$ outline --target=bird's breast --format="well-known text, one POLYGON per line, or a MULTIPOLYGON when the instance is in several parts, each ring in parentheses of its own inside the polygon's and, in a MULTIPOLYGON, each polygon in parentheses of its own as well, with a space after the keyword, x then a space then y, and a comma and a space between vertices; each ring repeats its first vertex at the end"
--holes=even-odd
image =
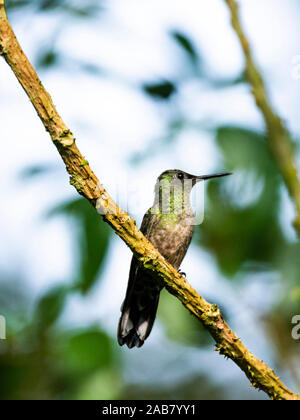
POLYGON ((181 262, 184 257, 189 246, 192 238, 193 230, 193 226, 190 220, 185 220, 187 219, 176 221, 175 223, 171 221, 166 220, 162 220, 151 233, 148 238, 153 244, 168 261, 176 268, 178 268, 181 262))

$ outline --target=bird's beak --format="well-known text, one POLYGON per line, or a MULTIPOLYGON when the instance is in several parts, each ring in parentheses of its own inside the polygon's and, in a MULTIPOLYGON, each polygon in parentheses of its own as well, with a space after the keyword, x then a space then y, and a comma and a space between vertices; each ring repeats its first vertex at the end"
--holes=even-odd
POLYGON ((192 178, 195 180, 195 183, 205 180, 209 180, 210 179, 222 177, 232 175, 232 173, 231 173, 227 172, 229 173, 224 173, 208 175, 196 176, 192 178))

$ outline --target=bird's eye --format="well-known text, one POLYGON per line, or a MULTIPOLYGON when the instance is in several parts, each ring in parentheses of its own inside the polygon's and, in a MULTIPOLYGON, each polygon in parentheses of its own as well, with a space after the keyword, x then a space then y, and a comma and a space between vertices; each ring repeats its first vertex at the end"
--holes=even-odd
POLYGON ((183 180, 184 178, 184 174, 182 173, 178 173, 177 177, 178 175, 178 179, 183 180))

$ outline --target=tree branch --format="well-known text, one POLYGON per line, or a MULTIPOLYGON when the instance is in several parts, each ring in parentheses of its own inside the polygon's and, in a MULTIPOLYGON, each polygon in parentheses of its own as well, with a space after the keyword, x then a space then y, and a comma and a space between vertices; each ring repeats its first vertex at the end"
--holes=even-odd
POLYGON ((169 264, 143 235, 137 227, 135 221, 126 213, 121 210, 105 190, 76 146, 74 136, 64 123, 57 111, 48 93, 43 86, 34 69, 23 52, 5 15, 1 13, 0 20, 0 52, 13 71, 32 103, 65 164, 70 177, 70 182, 82 196, 89 200, 122 240, 126 243, 138 259, 155 277, 159 277, 169 292, 178 298, 187 309, 202 322, 216 342, 216 349, 223 355, 233 360, 244 372, 253 386, 267 393, 272 399, 291 400, 300 400, 300 397, 290 391, 267 365, 256 358, 243 344, 225 322, 218 307, 209 303, 197 293, 187 281, 169 264))
POLYGON ((7 18, 5 8, 5 0, 0 0, 0 17, 5 18, 3 19, 7 18))
POLYGON ((229 8, 231 15, 231 20, 232 26, 236 33, 240 42, 245 57, 246 65, 246 75, 251 86, 253 95, 257 105, 263 116, 268 133, 267 137, 270 150, 275 160, 283 178, 290 195, 295 204, 297 216, 293 223, 299 237, 300 235, 300 185, 294 155, 294 144, 289 132, 281 119, 276 113, 273 108, 268 97, 267 90, 263 79, 254 60, 251 48, 242 26, 239 14, 239 8, 238 3, 234 0, 224 0, 229 8))

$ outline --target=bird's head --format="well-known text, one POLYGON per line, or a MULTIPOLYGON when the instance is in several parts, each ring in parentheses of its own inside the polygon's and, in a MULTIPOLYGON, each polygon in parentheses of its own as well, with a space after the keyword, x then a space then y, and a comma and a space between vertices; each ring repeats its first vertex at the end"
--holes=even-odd
POLYGON ((181 188, 184 186, 190 191, 196 183, 214 178, 222 177, 227 176, 232 174, 230 173, 222 173, 207 175, 193 175, 178 169, 173 169, 171 170, 167 170, 162 173, 158 178, 157 182, 160 186, 170 188, 172 187, 181 188))
POLYGON ((160 205, 165 201, 167 205, 171 206, 171 211, 175 210, 173 206, 182 208, 183 205, 189 203, 189 199, 190 193, 193 187, 196 183, 214 178, 222 177, 227 176, 232 174, 230 173, 223 173, 208 175, 193 175, 178 169, 173 169, 171 170, 166 170, 158 177, 155 189, 156 201, 160 203, 160 205))

